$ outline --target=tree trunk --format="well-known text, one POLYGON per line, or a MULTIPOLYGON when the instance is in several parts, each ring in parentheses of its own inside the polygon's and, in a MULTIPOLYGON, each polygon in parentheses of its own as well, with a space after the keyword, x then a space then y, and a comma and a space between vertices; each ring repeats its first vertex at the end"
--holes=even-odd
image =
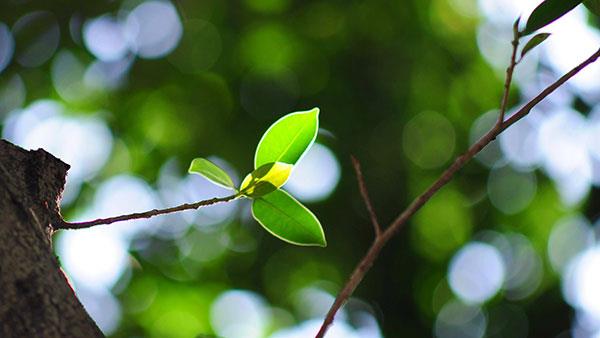
POLYGON ((0 139, 0 337, 103 337, 102 333, 86 312, 74 293, 62 271, 57 260, 52 251, 51 238, 53 231, 52 224, 56 224, 60 219, 58 206, 69 166, 43 150, 27 151, 0 139))

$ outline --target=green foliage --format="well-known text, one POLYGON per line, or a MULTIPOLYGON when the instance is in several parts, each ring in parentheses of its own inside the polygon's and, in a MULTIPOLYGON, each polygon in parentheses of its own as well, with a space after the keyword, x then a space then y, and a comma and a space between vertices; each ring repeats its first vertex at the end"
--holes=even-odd
POLYGON ((281 118, 272 125, 269 128, 262 137, 256 149, 254 164, 256 168, 268 163, 279 162, 294 164, 299 160, 312 144, 315 141, 318 129, 318 122, 319 108, 311 109, 313 110, 291 113, 281 118))
MULTIPOLYGON (((260 140, 255 153, 255 169, 245 177, 240 186, 237 196, 254 199, 252 209, 253 217, 268 231, 275 236, 287 242, 298 245, 311 246, 326 246, 326 241, 321 224, 313 213, 286 192, 279 190, 287 181, 293 169, 293 165, 297 163, 315 141, 318 129, 318 119, 319 109, 315 108, 311 110, 291 113, 281 118, 269 127, 260 140)), ((191 163, 189 172, 199 174, 205 177, 215 184, 229 188, 235 189, 231 178, 220 168, 206 159, 196 158, 191 163)))
POLYGON ((551 23, 564 15, 573 9, 583 1, 581 0, 546 0, 534 9, 527 22, 526 27, 522 34, 527 35, 551 23))
POLYGON ((189 173, 199 174, 214 183, 220 186, 230 189, 235 189, 235 185, 229 175, 222 169, 213 163, 206 159, 202 158, 197 158, 192 161, 188 170, 189 173))
POLYGON ((326 246, 325 236, 320 223, 314 214, 285 191, 281 190, 277 190, 253 201, 252 208, 252 213, 255 219, 268 231, 275 236, 289 243, 308 246, 326 246))
POLYGON ((528 41, 524 47, 521 52, 521 58, 522 58, 530 51, 539 45, 547 39, 551 34, 549 33, 539 33, 534 36, 528 41))

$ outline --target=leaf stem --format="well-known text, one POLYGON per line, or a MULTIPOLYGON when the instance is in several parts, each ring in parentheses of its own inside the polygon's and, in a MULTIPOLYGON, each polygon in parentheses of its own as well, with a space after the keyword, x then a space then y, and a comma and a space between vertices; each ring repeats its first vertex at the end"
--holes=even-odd
POLYGON ((113 217, 96 219, 96 220, 81 222, 67 222, 63 220, 58 224, 53 225, 55 229, 83 229, 99 225, 110 224, 122 221, 140 219, 145 219, 160 215, 178 212, 186 210, 195 210, 207 206, 230 201, 240 197, 240 194, 236 194, 220 198, 214 198, 200 201, 193 203, 186 203, 178 206, 161 209, 154 209, 149 211, 127 214, 113 217))
POLYGON ((333 321, 337 312, 358 286, 377 258, 381 250, 387 243, 426 202, 447 183, 452 179, 456 172, 506 129, 529 113, 531 109, 571 78, 588 66, 596 61, 600 56, 600 49, 599 49, 580 64, 551 84, 506 120, 496 125, 483 136, 464 153, 456 158, 452 164, 420 195, 397 217, 381 235, 377 237, 365 255, 357 265, 332 305, 325 318, 320 329, 315 337, 322 338, 333 321))

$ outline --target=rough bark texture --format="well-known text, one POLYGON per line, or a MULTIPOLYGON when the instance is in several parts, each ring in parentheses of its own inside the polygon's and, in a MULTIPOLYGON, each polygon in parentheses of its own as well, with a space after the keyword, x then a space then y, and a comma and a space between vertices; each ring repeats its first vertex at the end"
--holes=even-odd
POLYGON ((43 150, 27 151, 0 139, 0 337, 103 337, 101 332, 79 302, 60 268, 51 246, 52 224, 59 220, 58 205, 69 166, 43 150))

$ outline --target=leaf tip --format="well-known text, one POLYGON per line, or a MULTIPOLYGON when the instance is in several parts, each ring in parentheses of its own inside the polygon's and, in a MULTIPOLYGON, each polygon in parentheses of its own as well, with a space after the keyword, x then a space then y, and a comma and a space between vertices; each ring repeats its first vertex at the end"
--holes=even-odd
POLYGON ((195 165, 200 159, 201 158, 194 158, 190 163, 188 170, 188 173, 192 174, 196 173, 194 169, 195 165))
POLYGON ((314 108, 310 110, 309 109, 309 113, 313 114, 318 117, 320 113, 320 108, 316 107, 314 108))
POLYGON ((326 237, 323 237, 321 242, 318 244, 316 245, 323 248, 327 247, 327 242, 325 238, 326 237))

